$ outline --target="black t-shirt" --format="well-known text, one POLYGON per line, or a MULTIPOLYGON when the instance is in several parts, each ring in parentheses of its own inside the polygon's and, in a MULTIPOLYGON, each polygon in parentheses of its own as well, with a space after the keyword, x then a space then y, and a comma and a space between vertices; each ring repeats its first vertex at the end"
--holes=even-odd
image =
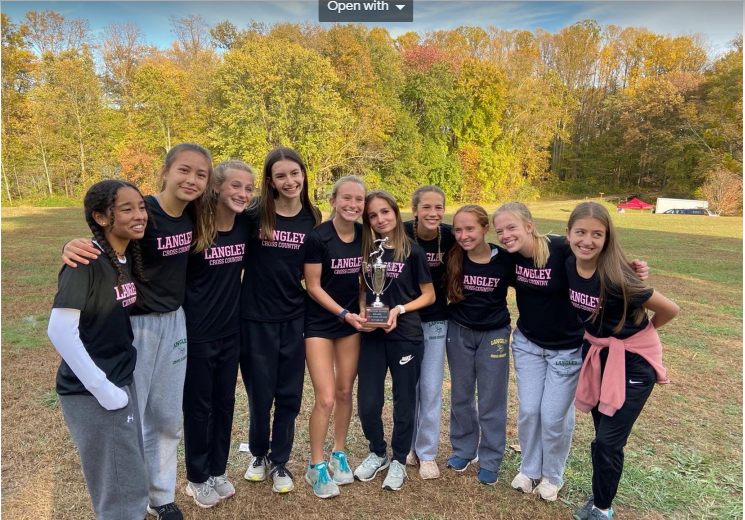
POLYGON ((229 231, 219 231, 213 246, 199 253, 190 254, 188 260, 186 293, 183 307, 186 319, 187 337, 189 342, 200 342, 216 340, 235 333, 240 329, 239 312, 241 272, 243 268, 243 261, 249 230, 249 221, 247 215, 244 213, 236 215, 233 228, 229 231))
MULTIPOLYGON (((311 231, 307 239, 305 264, 322 264, 320 283, 325 292, 338 304, 352 313, 359 313, 359 275, 361 270, 362 224, 354 223, 355 237, 351 243, 346 243, 341 240, 332 222, 326 221, 311 231)), ((305 337, 338 338, 358 332, 350 325, 339 321, 338 317, 327 310, 308 295, 305 319, 305 337)))
MULTIPOLYGON (((418 298, 421 294, 420 285, 433 282, 431 276, 426 254, 419 245, 412 243, 410 255, 402 262, 394 261, 394 249, 384 249, 383 260, 388 269, 386 274, 387 282, 391 284, 384 290, 381 301, 391 309, 400 304, 404 305, 418 298)), ((401 340, 419 342, 423 341, 423 334, 420 315, 418 311, 411 311, 397 317, 397 327, 388 334, 381 328, 366 333, 372 338, 386 340, 401 340)), ((366 290, 366 301, 369 306, 376 300, 368 286, 366 290)), ((370 283, 370 276, 366 274, 367 282, 370 283)))
MULTIPOLYGON (((81 264, 75 269, 64 265, 58 276, 58 291, 54 299, 53 308, 80 309, 79 336, 86 350, 97 367, 103 371, 109 381, 119 387, 132 383, 137 356, 133 343, 133 334, 129 317, 131 309, 139 296, 130 272, 130 257, 122 267, 124 275, 122 286, 117 286, 117 271, 104 253, 87 265, 81 264)), ((63 359, 57 372, 56 389, 59 395, 83 394, 91 395, 63 359)))
POLYGON ((621 339, 627 338, 644 329, 648 323, 648 318, 645 316, 639 326, 633 323, 633 312, 642 306, 653 295, 653 289, 649 288, 637 297, 628 301, 626 319, 620 333, 616 334, 612 330, 620 323, 623 312, 623 299, 619 291, 614 291, 612 286, 608 288, 605 301, 599 302, 600 285, 597 271, 588 279, 581 277, 577 272, 575 256, 570 256, 565 262, 568 282, 570 301, 584 325, 584 329, 595 337, 615 337, 621 339), (601 311, 593 324, 589 319, 599 303, 601 304, 601 311))
POLYGON ((545 267, 537 269, 533 258, 525 258, 519 252, 512 255, 515 262, 515 279, 516 299, 519 315, 517 326, 527 339, 545 349, 557 350, 577 348, 581 343, 584 330, 567 295, 568 290, 565 263, 567 258, 573 254, 565 238, 558 236, 549 236, 549 257, 545 267))
POLYGON ((138 296, 136 304, 130 312, 134 315, 147 314, 155 312, 161 313, 174 311, 183 305, 185 292, 187 263, 192 240, 193 222, 186 209, 179 218, 172 217, 165 213, 155 196, 144 196, 151 216, 148 221, 144 237, 140 240, 144 273, 148 283, 138 283, 138 296))
POLYGON ((463 292, 464 300, 456 304, 452 303, 448 306, 449 317, 464 327, 476 330, 494 330, 510 325, 510 317, 507 305, 506 298, 509 285, 513 284, 514 263, 511 255, 493 244, 489 244, 492 250, 492 256, 489 262, 485 264, 474 263, 464 251, 463 260, 463 292))
MULTIPOLYGON (((456 243, 451 225, 440 224, 439 256, 438 252, 438 238, 423 240, 420 236, 415 242, 419 244, 426 253, 431 273, 436 296, 435 303, 420 310, 419 312, 422 322, 443 321, 447 319, 447 299, 444 284, 446 274, 447 252, 456 243)), ((408 221, 403 223, 407 235, 414 241, 413 225, 415 221, 408 221)))
POLYGON ((315 225, 315 217, 310 209, 304 208, 296 215, 292 217, 276 216, 273 240, 267 240, 260 237, 260 217, 257 206, 248 213, 251 225, 244 265, 244 273, 241 291, 241 317, 255 321, 280 322, 291 320, 304 315, 306 292, 301 283, 305 253, 306 238, 315 225))

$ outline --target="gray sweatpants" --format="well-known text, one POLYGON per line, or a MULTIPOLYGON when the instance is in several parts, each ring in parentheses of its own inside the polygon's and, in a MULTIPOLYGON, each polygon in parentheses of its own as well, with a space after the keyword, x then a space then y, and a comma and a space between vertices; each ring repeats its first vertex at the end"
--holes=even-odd
POLYGON ((506 441, 507 399, 509 376, 509 354, 510 326, 486 331, 471 330, 450 319, 448 326, 447 351, 451 380, 450 438, 454 455, 471 460, 478 455, 480 468, 498 473, 503 459, 506 441), (475 396, 478 392, 478 413, 475 396))
POLYGON ((95 397, 88 395, 59 395, 59 401, 62 412, 80 456, 81 464, 97 520, 141 520, 145 517, 148 498, 147 480, 135 383, 121 388, 128 394, 129 402, 123 409, 108 411, 100 405, 95 397))
POLYGON ((146 467, 148 472, 149 497, 151 506, 160 506, 174 502, 177 473, 177 449, 181 439, 183 427, 182 418, 182 405, 187 353, 186 327, 183 310, 179 309, 173 312, 131 316, 131 322, 134 334, 134 344, 138 354, 134 377, 137 388, 139 409, 141 418, 146 467))
POLYGON ((564 467, 569 453, 575 420, 574 399, 582 363, 581 346, 567 350, 554 350, 544 349, 530 341, 516 328, 513 334, 512 345, 519 403, 518 416, 518 437, 522 455, 521 472, 532 479, 547 478, 551 484, 562 486, 564 467))
POLYGON ((422 322, 424 337, 424 351, 417 388, 414 431, 411 448, 416 452, 420 460, 433 460, 437 457, 440 434, 445 349, 448 321, 443 321, 422 322))

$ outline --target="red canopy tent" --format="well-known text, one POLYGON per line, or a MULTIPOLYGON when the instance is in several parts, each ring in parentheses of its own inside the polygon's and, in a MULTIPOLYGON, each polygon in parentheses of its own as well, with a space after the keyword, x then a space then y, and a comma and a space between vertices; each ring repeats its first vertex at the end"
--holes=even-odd
POLYGON ((641 210, 647 209, 651 210, 655 207, 651 204, 649 204, 640 200, 635 197, 626 203, 620 204, 617 205, 617 208, 630 209, 639 209, 641 210))

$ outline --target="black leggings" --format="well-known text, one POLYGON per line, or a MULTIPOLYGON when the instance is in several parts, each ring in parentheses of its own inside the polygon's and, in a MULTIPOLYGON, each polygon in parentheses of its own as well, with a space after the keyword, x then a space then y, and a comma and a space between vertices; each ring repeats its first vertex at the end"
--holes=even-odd
MULTIPOLYGON (((617 491, 622 474, 624 459, 624 449, 633 426, 651 393, 656 382, 656 373, 653 367, 641 356, 626 351, 626 396, 623 406, 611 417, 600 413, 597 406, 591 411, 595 427, 596 435, 591 444, 591 456, 593 468, 592 486, 595 506, 602 509, 610 508, 617 491)), ((607 356, 601 354, 602 371, 604 370, 607 356)), ((586 355, 587 349, 582 353, 586 355)))
POLYGON ((359 360, 358 377, 358 413, 365 437, 369 442, 369 450, 379 456, 385 456, 387 446, 385 441, 382 414, 384 402, 384 384, 387 372, 390 370, 392 381, 393 407, 393 418, 394 424, 391 442, 394 460, 404 464, 411 445, 415 421, 416 387, 418 381, 423 353, 423 342, 374 340, 363 333, 359 360))
POLYGON ((242 336, 240 366, 249 401, 250 422, 249 427, 249 449, 253 456, 268 456, 273 464, 283 464, 288 462, 294 440, 295 421, 301 406, 305 368, 305 345, 303 337, 304 316, 283 322, 266 322, 243 320, 241 330, 242 336), (274 416, 270 426, 272 405, 274 408, 274 416))

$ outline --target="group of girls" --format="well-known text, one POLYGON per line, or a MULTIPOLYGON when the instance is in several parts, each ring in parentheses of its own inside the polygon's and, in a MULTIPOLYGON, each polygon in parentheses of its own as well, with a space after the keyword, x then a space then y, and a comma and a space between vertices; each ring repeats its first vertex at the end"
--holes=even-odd
POLYGON ((570 216, 566 238, 539 235, 524 204, 503 204, 492 219, 501 247, 486 241, 490 220, 482 207, 470 204, 456 211, 452 227, 443 223, 445 195, 437 186, 421 186, 412 197, 413 221, 404 223, 395 199, 382 189, 368 192, 357 176, 339 178, 331 192, 332 217, 325 223, 309 198, 306 167, 297 152, 281 146, 270 151, 264 162, 261 195, 252 200, 256 176, 246 163, 228 160, 213 169, 209 151, 188 142, 173 148, 166 157, 160 194, 143 198, 135 186, 119 181, 103 181, 89 189, 84 210, 95 241, 77 239, 66 245, 48 334, 63 358, 57 386, 63 413, 79 452, 97 518, 141 518, 147 513, 164 520, 183 518, 175 502, 176 452, 183 428, 187 477, 185 492, 202 508, 211 507, 236 493, 226 474, 238 365, 242 374, 250 406, 249 445, 252 457, 244 479, 263 482, 270 475, 275 493, 292 491, 294 479, 287 466, 294 439, 294 423, 300 409, 306 362, 316 396, 309 426, 311 451, 304 477, 319 498, 337 496, 341 485, 370 480, 387 468, 383 488, 397 491, 405 484, 407 464, 418 465, 421 479, 439 477, 437 462, 445 353, 451 372, 450 456, 446 465, 460 472, 477 461, 479 482, 495 484, 504 455, 511 328, 506 299, 508 285, 515 287, 520 318, 512 337, 519 398, 518 433, 524 459, 512 487, 554 501, 560 488, 574 424, 573 406, 592 413, 597 433, 592 445, 593 496, 574 516, 580 520, 612 515, 611 503, 620 479, 625 441, 655 382, 666 382, 656 328, 675 317, 677 306, 645 285, 646 263, 629 263, 620 249, 607 210, 595 203, 581 203, 570 216), (391 311, 384 327, 371 327, 364 310, 376 297, 364 282, 370 257, 382 239, 388 281, 381 298, 391 311), (352 387, 358 376, 358 415, 371 452, 352 472, 344 449, 352 413, 352 387), (382 419, 386 372, 391 371, 394 422, 389 460, 382 419), (324 448, 332 412, 334 416, 333 442, 327 460, 324 448), (102 434, 114 427, 128 431, 116 436, 102 434), (648 321, 644 308, 656 312, 648 321))

